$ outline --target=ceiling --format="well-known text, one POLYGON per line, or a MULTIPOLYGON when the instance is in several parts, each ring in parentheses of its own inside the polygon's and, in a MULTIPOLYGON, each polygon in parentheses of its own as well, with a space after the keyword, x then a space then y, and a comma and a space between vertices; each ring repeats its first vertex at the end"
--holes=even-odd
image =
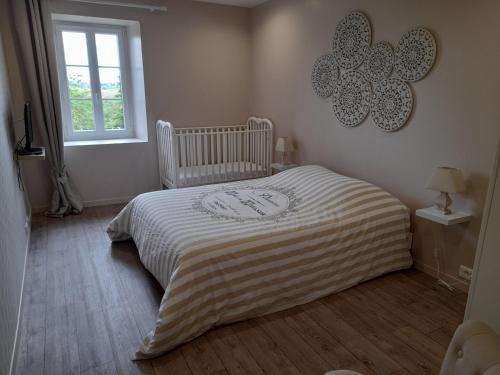
POLYGON ((263 3, 264 3, 269 0, 194 0, 197 1, 220 4, 227 5, 237 6, 251 8, 263 3))

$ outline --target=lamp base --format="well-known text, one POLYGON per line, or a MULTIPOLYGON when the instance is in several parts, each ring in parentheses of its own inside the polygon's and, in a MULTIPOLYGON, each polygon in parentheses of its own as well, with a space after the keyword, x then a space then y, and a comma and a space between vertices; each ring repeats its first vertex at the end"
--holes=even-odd
POLYGON ((287 165, 290 164, 289 157, 288 153, 286 152, 280 152, 281 156, 281 161, 283 165, 287 165))
POLYGON ((451 209, 449 208, 452 202, 451 197, 450 199, 449 193, 445 192, 441 192, 440 199, 436 202, 435 207, 444 215, 448 215, 452 213, 451 209))

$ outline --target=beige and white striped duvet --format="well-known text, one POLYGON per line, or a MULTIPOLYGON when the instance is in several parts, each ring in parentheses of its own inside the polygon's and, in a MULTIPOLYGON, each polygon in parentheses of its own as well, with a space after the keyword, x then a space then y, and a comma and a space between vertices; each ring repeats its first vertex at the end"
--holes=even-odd
POLYGON ((286 171, 271 177, 225 184, 155 192, 141 195, 130 202, 110 224, 108 232, 112 240, 134 239, 145 267, 155 276, 165 290, 155 327, 148 335, 136 355, 137 359, 157 356, 199 335, 215 326, 281 310, 311 301, 387 272, 409 267, 413 263, 409 251, 409 210, 395 198, 379 188, 365 182, 339 175, 319 166, 304 166, 286 171), (290 192, 295 207, 277 218, 239 220, 212 215, 199 209, 199 198, 215 190, 229 188, 271 188, 290 192))

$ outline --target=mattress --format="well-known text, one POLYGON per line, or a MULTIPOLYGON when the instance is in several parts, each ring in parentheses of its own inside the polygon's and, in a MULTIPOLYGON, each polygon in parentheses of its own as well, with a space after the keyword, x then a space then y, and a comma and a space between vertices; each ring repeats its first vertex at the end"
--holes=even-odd
POLYGON ((138 249, 141 261, 165 289, 155 326, 136 353, 136 359, 151 358, 162 354, 216 326, 278 311, 309 302, 388 272, 410 267, 412 263, 410 252, 409 211, 399 200, 372 184, 337 174, 319 166, 302 166, 269 177, 223 184, 153 192, 140 195, 130 202, 109 225, 108 234, 113 241, 133 239, 138 249))

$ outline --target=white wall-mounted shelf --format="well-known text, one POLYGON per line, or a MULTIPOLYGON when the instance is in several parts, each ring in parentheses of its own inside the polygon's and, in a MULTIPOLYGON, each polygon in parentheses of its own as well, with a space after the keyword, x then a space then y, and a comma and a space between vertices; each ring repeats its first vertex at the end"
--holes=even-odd
POLYGON ((438 210, 437 208, 433 207, 429 207, 416 210, 416 216, 447 226, 471 221, 473 217, 471 214, 462 212, 453 212, 449 215, 445 215, 438 210))
POLYGON ((14 154, 14 159, 19 160, 45 160, 46 158, 46 151, 45 147, 42 147, 42 153, 37 155, 21 155, 17 153, 14 154))

